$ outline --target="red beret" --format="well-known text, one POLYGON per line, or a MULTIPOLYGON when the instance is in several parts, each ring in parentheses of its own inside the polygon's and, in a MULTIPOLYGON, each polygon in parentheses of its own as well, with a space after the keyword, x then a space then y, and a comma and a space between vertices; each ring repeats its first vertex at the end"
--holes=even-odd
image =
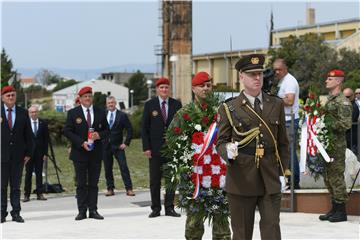
POLYGON ((328 74, 328 77, 344 77, 345 74, 344 73, 342 70, 334 69, 335 70, 331 70, 328 74))
POLYGON ((169 79, 162 77, 163 78, 159 78, 156 82, 156 87, 157 87, 162 84, 170 85, 169 79))
POLYGON ((192 82, 192 86, 195 86, 203 84, 203 83, 211 80, 212 79, 208 73, 204 72, 199 72, 193 77, 192 82))
POLYGON ((3 87, 1 91, 1 95, 5 94, 9 92, 15 92, 16 91, 14 87, 12 86, 7 86, 3 87))
POLYGON ((84 86, 86 87, 81 88, 78 94, 80 97, 85 94, 88 93, 92 93, 92 88, 88 86, 84 86))

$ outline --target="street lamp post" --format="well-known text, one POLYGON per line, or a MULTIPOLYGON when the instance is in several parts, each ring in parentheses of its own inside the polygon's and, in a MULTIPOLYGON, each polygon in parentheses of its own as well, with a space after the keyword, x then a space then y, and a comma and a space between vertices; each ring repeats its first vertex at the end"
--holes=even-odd
POLYGON ((146 82, 148 89, 148 99, 152 98, 151 97, 151 89, 153 81, 149 79, 146 81, 146 82))
POLYGON ((133 108, 133 95, 134 91, 132 88, 130 91, 131 104, 131 108, 133 108))

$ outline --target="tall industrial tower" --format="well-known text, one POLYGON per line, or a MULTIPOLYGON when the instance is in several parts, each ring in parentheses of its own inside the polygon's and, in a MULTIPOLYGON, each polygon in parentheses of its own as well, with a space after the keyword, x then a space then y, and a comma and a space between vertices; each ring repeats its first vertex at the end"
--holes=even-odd
POLYGON ((191 90, 192 68, 192 2, 189 1, 161 0, 161 22, 162 42, 161 51, 157 54, 161 55, 161 63, 162 75, 168 77, 171 82, 171 91, 173 97, 181 100, 183 104, 185 104, 191 101, 191 90))

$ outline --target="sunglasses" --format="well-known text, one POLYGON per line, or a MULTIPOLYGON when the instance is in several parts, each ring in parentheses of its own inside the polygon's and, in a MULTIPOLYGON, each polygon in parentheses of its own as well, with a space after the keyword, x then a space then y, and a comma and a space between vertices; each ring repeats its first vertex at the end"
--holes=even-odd
POLYGON ((360 92, 355 92, 355 94, 360 94, 360 92))
POLYGON ((344 96, 347 98, 351 98, 351 96, 344 96))
POLYGON ((5 97, 15 97, 15 94, 7 94, 9 95, 5 95, 5 97))

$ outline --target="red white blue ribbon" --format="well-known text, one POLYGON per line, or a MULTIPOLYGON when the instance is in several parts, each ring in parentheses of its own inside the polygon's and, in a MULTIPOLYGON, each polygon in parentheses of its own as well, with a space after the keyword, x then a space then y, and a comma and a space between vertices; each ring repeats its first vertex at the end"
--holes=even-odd
MULTIPOLYGON (((206 135, 205 134, 204 143, 200 152, 195 162, 194 168, 197 168, 199 160, 201 159, 210 146, 212 146, 212 144, 216 136, 217 130, 217 126, 216 122, 213 122, 210 126, 206 135)), ((195 189, 193 193, 193 199, 196 199, 199 193, 200 189, 200 177, 198 173, 198 171, 195 172, 196 176, 196 180, 195 189)))

